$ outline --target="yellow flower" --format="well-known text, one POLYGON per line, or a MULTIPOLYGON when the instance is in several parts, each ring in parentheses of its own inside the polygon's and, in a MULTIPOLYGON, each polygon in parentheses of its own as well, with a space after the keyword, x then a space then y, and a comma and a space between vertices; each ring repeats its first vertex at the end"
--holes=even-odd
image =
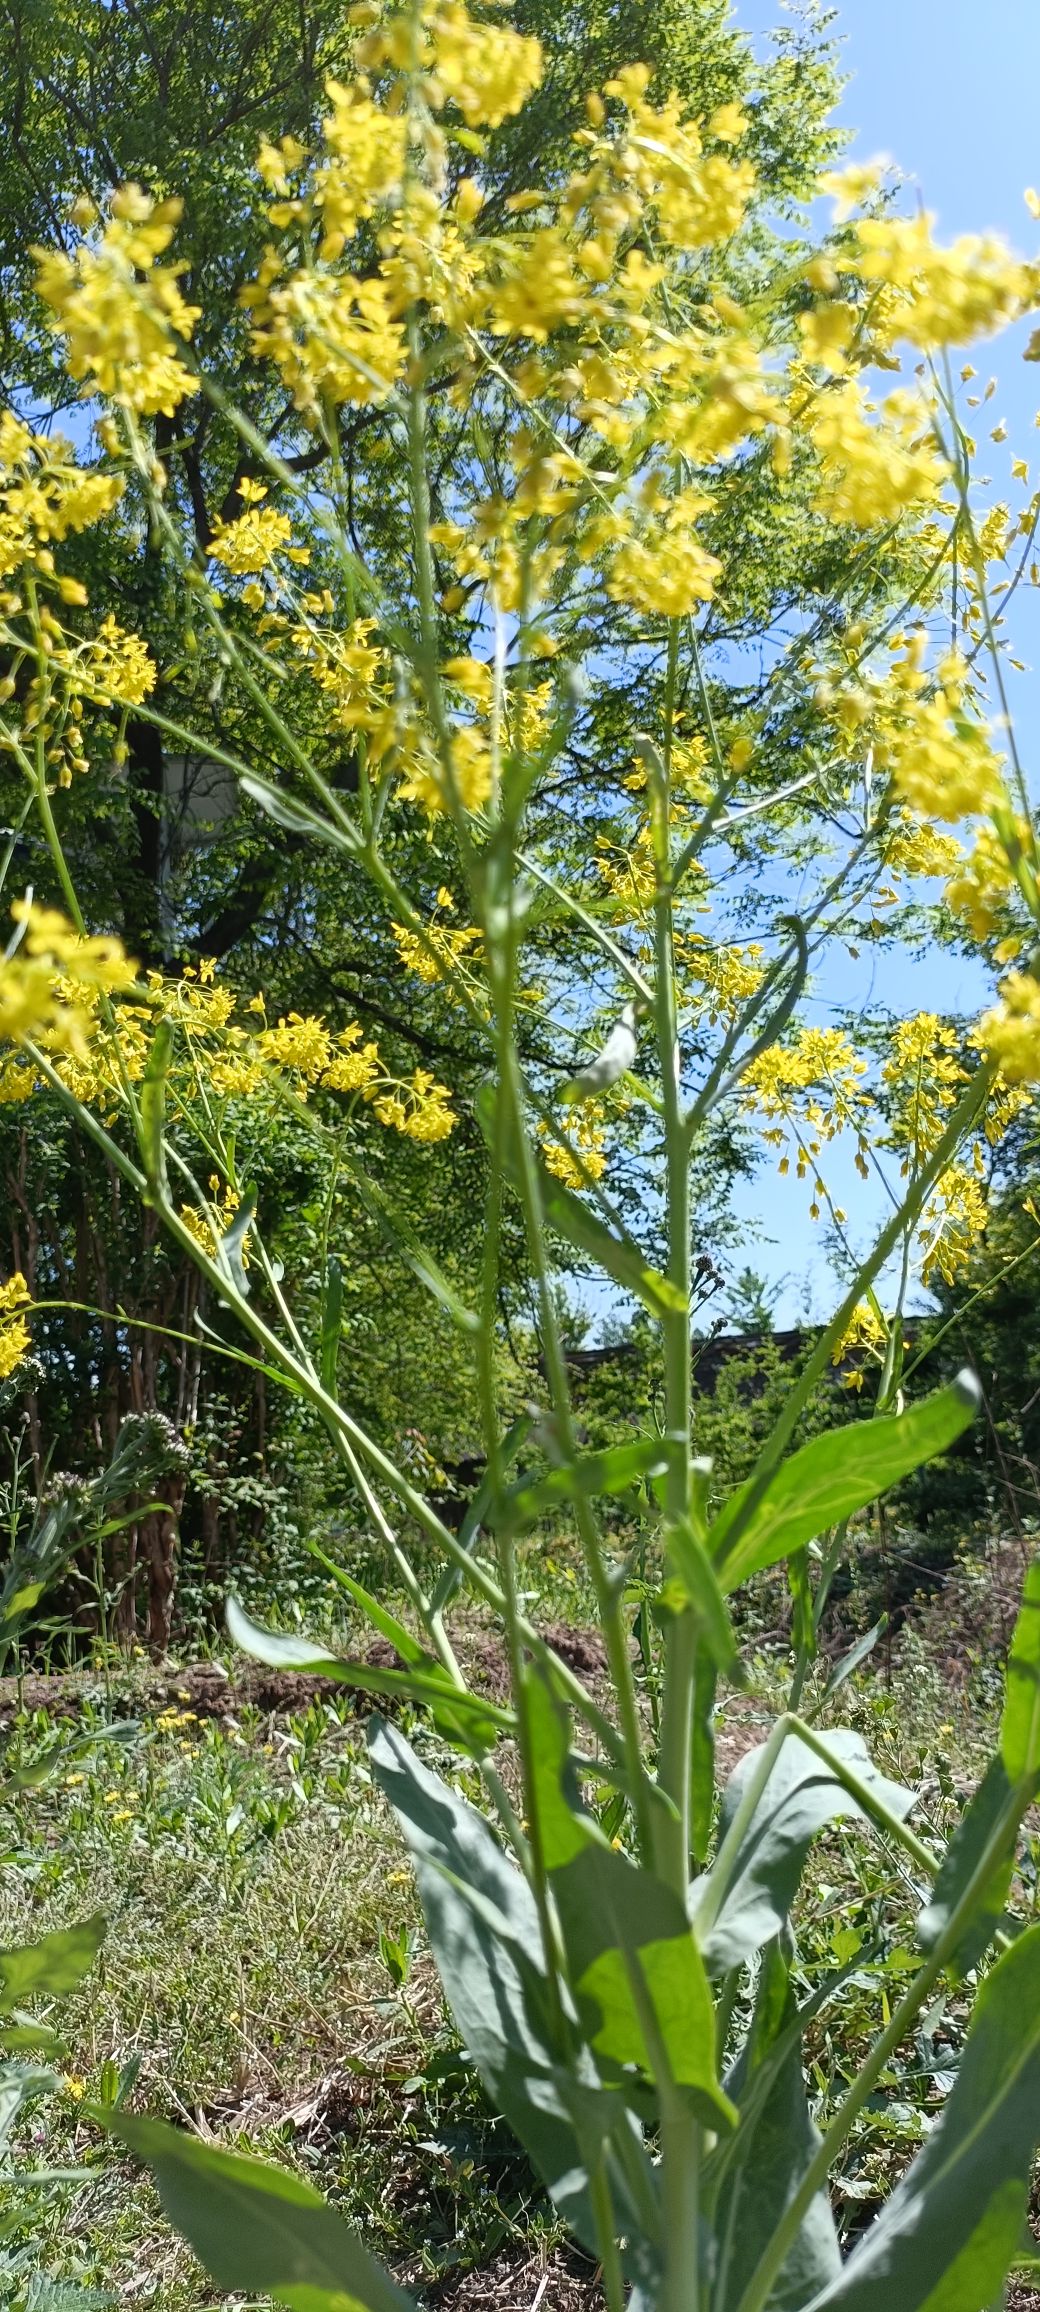
POLYGON ((923 213, 910 219, 891 215, 857 221, 853 252, 841 261, 868 283, 881 286, 885 294, 880 334, 889 342, 905 336, 917 347, 931 349, 966 343, 1001 326, 1030 302, 1030 278, 1028 270, 996 236, 964 236, 946 249, 937 248, 932 238, 933 216, 923 213))
POLYGON ((670 501, 661 519, 648 524, 642 537, 627 540, 614 555, 608 566, 606 585, 611 597, 639 610, 672 618, 686 615, 712 596, 722 565, 717 558, 700 545, 692 527, 696 517, 710 508, 710 500, 697 489, 687 489, 670 501))
POLYGON ((337 1040, 340 1048, 325 1070, 321 1080, 322 1087, 346 1093, 366 1089, 382 1079, 383 1073, 377 1046, 372 1040, 361 1044, 361 1028, 354 1022, 341 1032, 337 1040))
POLYGON ((308 1082, 315 1082, 328 1067, 333 1055, 332 1042, 322 1020, 311 1015, 304 1017, 294 1012, 286 1018, 281 1018, 276 1027, 262 1029, 258 1039, 258 1047, 264 1059, 300 1074, 308 1082))
POLYGON ((601 1112, 593 1102, 588 1102, 569 1119, 565 1129, 539 1121, 537 1128, 546 1167, 552 1175, 571 1188, 581 1191, 589 1179, 598 1180, 606 1170, 607 1159, 604 1152, 606 1135, 601 1119, 601 1112))
POLYGON ((470 951, 479 946, 480 934, 476 927, 452 929, 435 924, 428 925, 425 941, 405 926, 392 922, 391 929, 403 966, 427 984, 435 984, 474 959, 470 951))
POLYGON ((823 395, 808 418, 808 429, 820 460, 821 479, 816 501, 830 519, 863 527, 892 522, 907 509, 933 500, 946 477, 947 467, 922 429, 922 414, 917 404, 904 394, 891 395, 883 406, 880 423, 871 421, 871 408, 857 382, 848 379, 823 395))
POLYGON ((273 253, 245 300, 257 315, 252 339, 255 351, 272 359, 300 409, 316 411, 324 395, 339 404, 378 405, 387 400, 404 368, 407 348, 403 324, 397 315, 389 283, 378 276, 363 277, 312 269, 296 272, 279 281, 278 253, 273 253))
POLYGON ((998 1062, 1003 1077, 1012 1084, 1040 1082, 1040 984, 1031 974, 1015 970, 1001 984, 998 1003, 984 1015, 979 1024, 976 1037, 987 1055, 998 1062))
POLYGON ((196 382, 178 355, 176 340, 189 340, 201 309, 186 304, 177 282, 182 266, 157 267, 155 260, 171 242, 183 205, 175 199, 156 203, 132 183, 113 194, 110 219, 96 247, 82 243, 72 258, 58 250, 36 249, 38 291, 57 317, 51 326, 67 339, 67 369, 91 393, 98 393, 145 415, 172 415, 196 382))
POLYGON ((291 538, 292 528, 289 518, 271 507, 254 505, 234 521, 217 529, 209 548, 212 558, 222 563, 233 575, 253 574, 266 568, 291 538))
POLYGON ((30 1305, 30 1297, 24 1276, 16 1271, 8 1281, 0 1286, 0 1381, 6 1380, 26 1355, 31 1344, 29 1329, 20 1311, 30 1305))
POLYGON ((432 103, 454 102, 469 127, 497 127, 521 109, 542 78, 542 50, 537 38, 516 33, 499 20, 484 24, 476 22, 458 0, 436 2, 423 10, 423 22, 427 32, 430 67, 428 87, 432 103))
POLYGON ((109 613, 86 650, 83 665, 94 694, 122 704, 139 705, 154 689, 157 677, 156 669, 146 646, 140 638, 121 629, 113 615, 109 613))

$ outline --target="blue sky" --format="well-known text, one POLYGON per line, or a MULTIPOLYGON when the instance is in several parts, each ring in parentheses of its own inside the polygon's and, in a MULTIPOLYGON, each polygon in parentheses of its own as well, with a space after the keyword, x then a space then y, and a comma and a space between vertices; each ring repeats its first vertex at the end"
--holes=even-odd
MULTIPOLYGON (((837 21, 844 69, 850 77, 838 115, 851 134, 850 158, 889 157, 907 179, 907 206, 921 199, 937 216, 941 238, 972 230, 998 230, 1024 254, 1037 254, 1040 228, 1025 209, 1023 188, 1040 182, 1040 0, 838 0, 837 21)), ((806 1185, 781 1181, 765 1169, 739 1198, 738 1210, 762 1235, 747 1247, 749 1263, 772 1279, 787 1278, 777 1314, 781 1324, 830 1313, 835 1288, 818 1227, 808 1219, 806 1185)), ((974 1012, 989 994, 982 970, 947 956, 916 962, 873 954, 859 968, 840 962, 816 988, 814 1015, 822 1021, 849 1005, 974 1012)), ((993 502, 1010 493, 1010 456, 1028 456, 1032 478, 1040 467, 1040 368, 1020 358, 1030 330, 1022 326, 972 356, 983 384, 996 375, 998 389, 979 420, 980 464, 993 475, 993 502), (987 432, 1000 418, 1008 424, 1008 444, 1001 449, 988 443, 987 432)), ((1022 591, 1012 605, 1007 628, 1027 673, 1010 677, 1017 738, 1029 771, 1040 749, 1040 592, 1022 591)), ((855 1241, 867 1242, 882 1199, 858 1184, 850 1155, 839 1148, 830 1152, 824 1175, 837 1201, 859 1219, 855 1241)), ((735 18, 759 46, 777 18, 775 0, 735 0, 735 18)))

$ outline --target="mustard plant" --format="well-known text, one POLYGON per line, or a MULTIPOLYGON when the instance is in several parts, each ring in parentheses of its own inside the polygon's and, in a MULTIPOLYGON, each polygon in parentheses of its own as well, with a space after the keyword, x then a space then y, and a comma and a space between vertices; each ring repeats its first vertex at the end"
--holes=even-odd
MULTIPOLYGON (((880 1773, 858 1734, 787 1712, 717 1794, 714 1727, 743 1674, 730 1599, 766 1567, 788 1565, 811 1651, 813 1550, 827 1580, 850 1519, 964 1430, 978 1399, 970 1374, 923 1400, 903 1396, 903 1312, 915 1281, 954 1275, 984 1227, 986 1155, 1040 1077, 1036 837, 1006 708, 990 567, 1030 552, 1038 505, 983 511, 953 354, 1037 304, 1040 272, 991 239, 938 245, 927 217, 901 218, 868 170, 831 176, 832 234, 769 243, 739 106, 694 122, 637 61, 590 96, 571 171, 497 217, 481 172, 489 136, 538 85, 539 43, 447 0, 357 12, 353 78, 332 83, 321 143, 263 145, 257 167, 271 243, 247 302, 253 344, 289 405, 269 435, 233 406, 192 349, 199 315, 175 258, 178 204, 127 185, 38 263, 40 290, 97 425, 93 462, 9 415, 0 422, 4 744, 46 838, 63 914, 21 900, 0 986, 4 1098, 56 1092, 208 1283, 218 1346, 254 1357, 323 1420, 410 1609, 407 1621, 339 1566, 342 1589, 396 1659, 341 1661, 228 1610, 232 1637, 267 1661, 325 1671, 420 1707, 484 1789, 485 1812, 377 1716, 370 1759, 414 1860, 430 1940, 461 2037, 559 2210, 598 2259, 610 2312, 986 2311, 1020 2248, 1040 2081, 1040 1930, 1008 1918, 1019 1826, 1040 1785, 1040 1571, 1033 1567, 1011 1656, 999 1752, 945 1852, 910 1826, 914 1797, 880 1773), (424 1067, 404 1073, 356 1018, 280 1017, 206 970, 138 973, 115 940, 87 924, 61 835, 61 796, 135 714, 233 774, 243 799, 374 894, 404 973, 469 1023, 486 1070, 467 1111, 487 1150, 479 1264, 468 1280, 441 1269, 367 1153, 375 1130, 428 1147, 459 1129, 460 1096, 424 1067), (318 1326, 308 1333, 261 1226, 247 1175, 250 1107, 286 1105, 426 1283, 477 1378, 486 1471, 456 1534, 407 1466, 352 1410, 340 1271, 330 1249, 318 1326), (744 1486, 720 1499, 698 1448, 690 1356, 698 1170, 718 1126, 757 1132, 844 1244, 848 1279, 744 1486), (870 2051, 818 2127, 803 2062, 804 2034, 837 1985, 799 2003, 791 1916, 817 1834, 849 1816, 900 1854, 920 1963, 891 1990, 870 2051), (965 1035, 929 1012, 897 1022, 880 1061, 805 1008, 812 975, 897 905, 919 912, 923 878, 940 878, 947 921, 1010 969, 985 1017, 965 1035), (947 1976, 975 1980, 973 2019, 947 2106, 871 2231, 844 2256, 826 2180, 897 2050, 947 1976), (555 1290, 561 1260, 579 1261, 657 1328, 661 1417, 601 1452, 582 1450, 555 1290), (137 511, 189 613, 193 652, 227 702, 218 730, 111 615, 91 632, 88 591, 54 549, 137 511), (574 1520, 607 1654, 610 1700, 591 1692, 523 1611, 522 1538, 546 1515, 574 1520), (647 1724, 634 1667, 626 1566, 601 1512, 638 1488, 655 1527, 659 1727, 647 1724), (717 664, 720 635, 754 636, 756 542, 795 536, 818 557, 753 682, 717 664), (499 1380, 504 1240, 520 1219, 536 1312, 545 1394, 529 1415, 507 1416, 499 1380), (181 518, 176 440, 215 410, 239 455, 227 509, 203 557, 181 518), (367 556, 351 507, 357 413, 379 429, 384 474, 405 515, 400 568, 367 556), (460 1594, 495 1617, 510 1660, 508 1702, 473 1688, 451 1639, 460 1594), (828 1150, 843 1134, 889 1211, 867 1250, 827 1185, 828 1150), (873 1415, 796 1444, 816 1384, 843 1357, 852 1383, 877 1382, 873 1415), (633 1227, 611 1183, 638 1171, 633 1227), (355 776, 336 781, 330 754, 348 740, 355 776)), ((296 2179, 120 2112, 110 2123, 155 2167, 166 2205, 220 2284, 308 2309, 407 2303, 338 2217, 296 2179)), ((0 1356, 15 1367, 32 1321, 13 1282, 0 1356)))

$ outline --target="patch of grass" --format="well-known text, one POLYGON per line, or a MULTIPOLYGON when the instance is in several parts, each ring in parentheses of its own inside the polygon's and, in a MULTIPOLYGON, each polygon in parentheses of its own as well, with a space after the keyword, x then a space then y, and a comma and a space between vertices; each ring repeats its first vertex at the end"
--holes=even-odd
MULTIPOLYGON (((525 2160, 489 2107, 449 2028, 423 1938, 410 1869, 385 1806, 370 1778, 362 1728, 350 1702, 319 1701, 288 1720, 246 1709, 201 1722, 176 1698, 127 1745, 105 1743, 1 1811, 0 1942, 15 1944, 101 1908, 111 1924, 95 1977, 61 2012, 67 2087, 55 2103, 35 2107, 22 2134, 19 2157, 81 2168, 82 2179, 41 2208, 47 2267, 109 2289, 118 2303, 197 2312, 213 2304, 213 2288, 165 2223, 149 2182, 82 2118, 81 2099, 99 2094, 103 2065, 136 2063, 135 2104, 294 2166, 325 2192, 433 2311, 466 2273, 535 2253, 550 2259, 562 2234, 525 2160)), ((919 1889, 903 1855, 860 1826, 840 1825, 816 1842, 797 1919, 798 1977, 804 1995, 832 1986, 808 2047, 818 2114, 823 2115, 856 2066, 891 1989, 893 1950, 910 1966, 919 1889)), ((890 1685, 873 1665, 848 1682, 817 1722, 858 1726, 882 1769, 920 1793, 917 1828, 945 1833, 982 1767, 996 1730, 999 1684, 986 1665, 954 1691, 911 1637, 902 1641, 890 1685)), ((835 2193, 847 2238, 864 2223, 941 2106, 963 2034, 964 2003, 951 1988, 893 2064, 850 2139, 835 2193)), ((724 1706, 719 1749, 730 1764, 785 1701, 783 1653, 766 1642, 752 1664, 751 1692, 724 1706)), ((7 1740, 11 1766, 37 1756, 55 1736, 54 1724, 40 1711, 17 1720, 7 1740)), ((410 1729, 426 1756, 476 1794, 476 1778, 417 1724, 410 1729)), ((1037 1901, 1037 1843, 1029 1840, 1017 1907, 1037 1901)), ((803 1705, 820 1704, 822 1673, 803 1705)))

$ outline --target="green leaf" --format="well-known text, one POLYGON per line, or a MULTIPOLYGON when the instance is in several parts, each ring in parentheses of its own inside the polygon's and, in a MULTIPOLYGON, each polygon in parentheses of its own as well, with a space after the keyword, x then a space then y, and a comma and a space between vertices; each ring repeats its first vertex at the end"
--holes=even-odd
POLYGON ((926 2143, 836 2281, 811 2300, 810 2312, 977 2312, 992 2304, 1022 2241, 1034 2149, 1040 2134, 1040 1925, 1027 1930, 982 1982, 953 2090, 926 2143))
MULTIPOLYGON (((457 1536, 458 1545, 470 1554, 475 1548, 494 1495, 492 1471, 486 1470, 468 1505, 457 1536)), ((511 1465, 534 1426, 534 1416, 528 1413, 518 1417, 501 1441, 499 1458, 503 1470, 511 1465)), ((456 1594, 464 1578, 462 1567, 453 1562, 442 1571, 431 1597, 431 1613, 441 1613, 456 1594)))
POLYGON ((257 1190, 251 1184, 245 1191, 228 1228, 221 1236, 216 1248, 217 1264, 242 1299, 249 1299, 250 1288, 244 1260, 244 1249, 246 1237, 255 1220, 257 1205, 257 1190))
POLYGON ((331 1255, 327 1264, 321 1314, 319 1366, 322 1387, 328 1395, 335 1395, 338 1353, 342 1328, 343 1306, 343 1268, 335 1255, 331 1255))
POLYGON ((732 1680, 736 1680, 740 1668, 736 1641, 722 1589, 705 1544, 688 1518, 681 1518, 668 1526, 666 1544, 674 1576, 680 1583, 686 1600, 699 1619, 702 1639, 717 1669, 732 1680))
POLYGON ((98 1912, 74 1927, 45 1934, 36 1944, 0 1951, 0 2011, 7 2013, 28 1998, 36 1996, 59 1997, 73 1990, 91 1970, 105 1934, 108 1921, 98 1912))
POLYGON ((398 1209, 384 1189, 348 1155, 345 1160, 350 1179, 365 1207, 395 1244, 416 1277, 441 1305, 460 1329, 470 1334, 479 1330, 479 1316, 464 1303, 455 1287, 423 1244, 407 1217, 398 1209))
POLYGON ((354 853, 361 847, 362 837, 349 827, 325 818, 295 796, 252 773, 240 773, 238 783, 241 791, 278 825, 292 833, 316 837, 321 842, 354 853))
POLYGON ((867 1810, 846 1788, 837 1769, 847 1768, 874 1802, 901 1821, 914 1804, 913 1794, 879 1774, 857 1732, 828 1730, 825 1745, 835 1763, 829 1767, 794 1731, 787 1733, 756 1804, 746 1815, 744 1801, 764 1760, 765 1745, 745 1754, 729 1780, 723 1799, 717 1856, 711 1871, 696 1881, 691 1896, 693 1921, 709 1976, 716 1977, 746 1962, 785 1925, 813 1837, 830 1822, 847 1816, 869 1818, 867 1810))
POLYGON ((1003 1817, 1005 1829, 988 1878, 980 1891, 950 1963, 961 1976, 972 1969, 992 1941, 1002 1919, 1014 1866, 1018 1822, 1013 1805, 1013 1792, 1003 1760, 998 1756, 993 1761, 964 1811, 950 1841, 932 1889, 931 1895, 918 1920, 918 1939, 923 1950, 929 1954, 944 1933, 1003 1817))
POLYGON ((312 1545, 312 1553, 320 1564, 325 1566, 336 1582, 360 1608, 369 1622, 388 1643, 393 1646, 403 1662, 418 1665, 426 1663, 439 1668, 412 1633, 370 1592, 330 1558, 316 1545, 312 1545))
POLYGON ((412 2301, 374 2260, 351 2229, 310 2187, 284 2170, 221 2149, 159 2122, 132 2118, 118 2111, 106 2113, 107 2124, 154 2172, 165 2211, 220 2288, 249 2295, 270 2294, 297 2312, 411 2312, 412 2301))
MULTIPOLYGON (((685 1311, 686 1298, 671 1281, 648 1265, 642 1252, 614 1214, 609 1228, 584 1201, 553 1176, 541 1158, 534 1157, 546 1225, 591 1256, 612 1280, 639 1300, 657 1317, 685 1311)), ((495 1087, 485 1084, 475 1097, 475 1112, 488 1141, 493 1142, 495 1087)), ((509 1167, 511 1177, 515 1177, 514 1167, 509 1167)))
POLYGON ((716 2076, 714 2040, 714 2010, 702 1957, 691 1934, 682 1902, 664 1882, 605 1845, 592 1841, 552 1876, 553 1889, 581 2013, 594 2051, 617 2066, 635 2065, 649 2077, 659 2077, 662 2053, 672 2080, 687 2090, 692 2105, 713 2129, 733 2127, 737 2115, 716 2076))
POLYGON ((727 1592, 759 1571, 783 1559, 869 1503, 920 1465, 950 1446, 974 1417, 981 1400, 976 1377, 966 1370, 949 1386, 898 1415, 859 1422, 815 1438, 784 1462, 758 1499, 753 1477, 725 1505, 709 1531, 708 1545, 727 1592))
POLYGON ((518 1532, 561 1505, 576 1500, 618 1495, 627 1491, 639 1479, 662 1471, 668 1465, 660 1439, 656 1435, 577 1457, 574 1461, 553 1468, 541 1477, 522 1477, 492 1502, 486 1513, 486 1524, 518 1532))
POLYGON ((138 1100, 141 1123, 140 1136, 141 1156, 149 1191, 166 1200, 168 1192, 164 1139, 166 1082, 174 1048, 174 1027, 170 1019, 161 1019, 156 1026, 145 1071, 139 1087, 138 1100))
POLYGON ((0 2048, 7 2054, 22 2053, 30 2051, 53 2057, 61 2048, 62 2042, 57 2032, 50 2025, 30 2022, 20 2016, 9 2025, 0 2024, 0 2048))
POLYGON ((252 1657, 278 1669, 298 1671, 341 1681, 361 1691, 406 1697, 428 1708, 440 1733, 477 1756, 492 1747, 502 1731, 513 1731, 512 1714, 456 1685, 440 1663, 423 1655, 419 1663, 401 1671, 325 1654, 307 1637, 275 1632, 253 1622, 233 1595, 228 1596, 224 1612, 231 1641, 252 1657))
POLYGON ((691 1851, 699 1866, 703 1866, 708 1852, 713 1821, 715 1786, 715 1704, 718 1680, 717 1667, 703 1639, 698 1645, 696 1654, 693 1705, 691 1777, 691 1851))
MULTIPOLYGON (((818 2148, 820 2137, 808 2110, 803 2069, 801 2028, 782 1936, 763 1950, 750 2029, 743 2049, 725 2084, 738 2105, 739 2131, 724 2143, 715 2165, 721 2171, 713 2220, 718 2251, 712 2312, 734 2312, 754 2271, 763 2241, 771 2235, 818 2148)), ((841 2271, 841 2258, 828 2192, 817 2193, 764 2307, 764 2312, 798 2312, 841 2271)))
POLYGON ((44 1581, 36 1581, 22 1586, 8 1599, 4 1601, 3 1618, 5 1624, 27 1611, 37 1603, 46 1586, 44 1581))
POLYGON ((835 1665, 827 1679, 822 1699, 827 1702, 855 1672, 870 1655, 888 1627, 889 1618, 887 1612, 883 1612, 876 1623, 857 1640, 835 1665))
POLYGON ((413 1860, 430 1943, 457 2027, 490 2096, 525 2147, 553 2200, 577 2236, 594 2251, 597 2234, 588 2196, 588 2172, 604 2141, 624 2137, 623 2163, 612 2178, 618 2226, 633 2243, 636 2270, 651 2251, 646 2218, 656 2201, 656 2182, 638 2127, 618 2096, 602 2088, 592 2058, 579 2049, 560 2059, 536 1902, 526 1880, 503 1852, 489 1825, 462 1795, 422 1764, 398 1730, 374 1719, 368 1734, 374 1777, 393 1808, 413 1860), (638 2205, 627 2196, 633 2172, 640 2178, 638 2205))
POLYGON ((704 1966, 682 1901, 670 1887, 608 1844, 597 1824, 581 1810, 571 1758, 567 1715, 539 1676, 529 1678, 526 1690, 535 1767, 535 1795, 541 1839, 579 2011, 595 2053, 616 2066, 635 2065, 654 2080, 666 2069, 712 2128, 731 2127, 736 2115, 717 2078, 713 2003, 704 1966))
POLYGON ((1040 1775, 1040 1554, 1034 1556, 1027 1570, 1021 1607, 1017 1618, 1008 1661, 1005 1700, 1000 1733, 1000 1751, 1009 1780, 1013 1783, 1040 1775))

